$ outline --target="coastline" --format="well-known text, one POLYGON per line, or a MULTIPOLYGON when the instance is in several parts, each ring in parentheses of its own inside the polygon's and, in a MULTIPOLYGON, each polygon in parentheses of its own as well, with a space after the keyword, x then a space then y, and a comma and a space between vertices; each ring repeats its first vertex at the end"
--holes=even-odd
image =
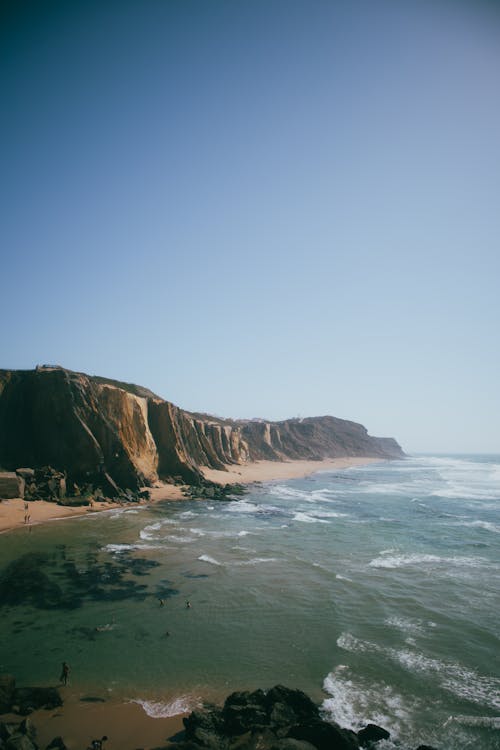
MULTIPOLYGON (((36 742, 43 749, 56 737, 62 737, 70 750, 77 750, 89 747, 92 740, 106 735, 109 739, 106 744, 107 750, 135 750, 139 748, 155 748, 169 746, 168 740, 184 729, 182 719, 188 713, 180 713, 173 716, 156 718, 149 716, 138 703, 113 700, 85 699, 75 692, 69 692, 71 688, 59 688, 64 703, 62 707, 50 710, 40 709, 28 715, 37 730, 36 742)), ((12 721, 17 723, 25 718, 16 714, 6 714, 0 717, 0 721, 12 721)))
MULTIPOLYGON (((344 457, 311 461, 303 460, 276 462, 278 461, 259 461, 243 464, 227 465, 227 471, 215 470, 208 467, 200 467, 206 480, 219 484, 249 484, 305 477, 321 471, 333 471, 385 460, 381 458, 367 457, 344 457)), ((120 506, 117 502, 95 502, 92 508, 88 506, 70 507, 42 500, 29 501, 30 524, 25 524, 24 500, 19 498, 0 501, 0 534, 20 528, 29 528, 40 524, 82 516, 91 513, 114 510, 120 506)), ((149 502, 172 501, 185 499, 180 486, 158 482, 156 486, 149 489, 151 497, 149 502)))
POLYGON ((351 457, 330 458, 319 460, 299 460, 276 462, 278 461, 259 461, 243 464, 227 465, 227 471, 216 470, 205 467, 200 467, 206 479, 219 484, 251 484, 257 482, 263 482, 284 480, 305 477, 321 471, 332 471, 388 460, 383 458, 353 456, 351 457))

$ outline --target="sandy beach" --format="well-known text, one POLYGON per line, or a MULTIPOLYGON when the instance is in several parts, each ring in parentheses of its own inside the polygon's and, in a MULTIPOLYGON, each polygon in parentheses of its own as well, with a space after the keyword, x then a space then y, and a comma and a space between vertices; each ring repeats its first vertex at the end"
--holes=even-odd
MULTIPOLYGON (((106 750, 131 750, 164 747, 170 738, 183 729, 182 714, 165 718, 155 718, 147 715, 142 706, 135 703, 119 701, 106 695, 89 695, 80 693, 70 686, 60 689, 64 704, 60 709, 46 711, 40 710, 30 715, 36 727, 40 747, 45 747, 55 736, 62 736, 70 750, 84 750, 94 738, 107 736, 106 750)), ((202 471, 207 480, 224 484, 239 483, 244 484, 283 480, 302 477, 321 471, 336 471, 381 460, 367 457, 353 457, 314 461, 290 461, 284 462, 262 461, 241 465, 228 466, 228 471, 217 471, 206 468, 202 471)), ((96 502, 92 509, 88 507, 71 508, 44 501, 29 502, 30 525, 34 526, 42 523, 116 509, 117 503, 96 502)), ((0 531, 28 526, 24 522, 25 512, 23 499, 5 500, 0 503, 0 531)), ((158 483, 151 491, 152 502, 183 499, 182 487, 158 483)), ((13 716, 12 720, 20 720, 13 716)))
MULTIPOLYGON (((184 729, 182 719, 185 714, 164 718, 151 718, 138 703, 128 702, 86 700, 68 688, 59 688, 65 705, 59 709, 34 711, 29 717, 37 729, 37 742, 41 748, 46 747, 56 736, 61 736, 70 750, 85 750, 93 740, 107 735, 106 750, 135 750, 139 748, 147 748, 164 747, 169 739, 184 729)), ((1 716, 2 721, 20 721, 22 717, 12 714, 1 716)))
MULTIPOLYGON (((302 460, 281 462, 271 461, 260 461, 238 465, 228 465, 227 471, 215 470, 208 467, 200 467, 206 480, 222 484, 249 484, 257 482, 275 481, 303 477, 321 471, 328 471, 344 469, 353 466, 366 464, 383 460, 370 457, 344 457, 333 459, 326 459, 318 461, 308 461, 302 460)), ((93 506, 68 507, 42 500, 32 501, 28 503, 29 524, 24 523, 26 513, 23 500, 19 498, 0 501, 0 533, 18 528, 34 526, 43 523, 81 516, 86 514, 116 509, 117 504, 112 502, 95 502, 93 506)), ((158 482, 156 486, 149 488, 152 502, 171 500, 181 500, 185 497, 180 486, 158 482)))
POLYGON ((371 457, 344 457, 314 461, 301 460, 279 462, 273 461, 259 461, 245 464, 228 466, 228 471, 213 470, 208 467, 200 467, 206 479, 216 483, 225 484, 241 483, 242 484, 299 478, 321 471, 328 471, 344 469, 353 466, 362 465, 383 460, 371 457))
MULTIPOLYGON (((0 501, 0 533, 23 527, 27 528, 48 522, 62 520, 81 516, 86 514, 112 510, 118 508, 119 504, 112 502, 94 502, 93 508, 89 506, 71 507, 62 506, 55 503, 42 500, 30 501, 28 505, 29 523, 25 524, 25 516, 24 499, 17 498, 0 501)), ((169 484, 162 484, 161 486, 150 488, 151 498, 154 502, 164 500, 178 500, 184 497, 181 491, 180 487, 169 484)))

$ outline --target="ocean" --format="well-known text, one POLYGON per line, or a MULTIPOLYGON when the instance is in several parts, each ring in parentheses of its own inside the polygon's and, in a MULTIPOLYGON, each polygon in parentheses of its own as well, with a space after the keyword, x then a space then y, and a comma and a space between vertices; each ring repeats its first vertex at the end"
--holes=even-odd
POLYGON ((57 684, 62 660, 71 664, 70 687, 82 696, 137 701, 149 715, 169 716, 207 701, 221 701, 230 691, 283 684, 304 690, 321 703, 326 716, 356 730, 370 721, 389 729, 392 738, 383 748, 414 748, 421 742, 445 749, 464 748, 491 750, 500 748, 500 456, 468 456, 418 456, 253 486, 245 496, 222 502, 190 500, 124 508, 8 533, 0 538, 1 644, 0 671, 15 673, 19 684, 57 684))

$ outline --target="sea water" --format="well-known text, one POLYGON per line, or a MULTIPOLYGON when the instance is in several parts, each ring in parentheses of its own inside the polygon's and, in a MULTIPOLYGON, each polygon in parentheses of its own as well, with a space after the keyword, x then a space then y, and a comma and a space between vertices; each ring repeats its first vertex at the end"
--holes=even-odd
POLYGON ((389 747, 412 748, 423 742, 442 748, 500 748, 500 625, 500 456, 418 456, 253 486, 245 497, 224 501, 190 500, 120 509, 6 534, 0 538, 0 586, 3 579, 0 670, 15 673, 20 684, 56 684, 63 659, 71 665, 70 685, 83 696, 97 696, 139 701, 150 715, 168 715, 188 709, 203 700, 222 700, 230 691, 283 684, 303 689, 321 704, 326 716, 355 730, 372 721, 391 731, 389 747), (20 583, 14 594, 5 584, 5 571, 20 583))

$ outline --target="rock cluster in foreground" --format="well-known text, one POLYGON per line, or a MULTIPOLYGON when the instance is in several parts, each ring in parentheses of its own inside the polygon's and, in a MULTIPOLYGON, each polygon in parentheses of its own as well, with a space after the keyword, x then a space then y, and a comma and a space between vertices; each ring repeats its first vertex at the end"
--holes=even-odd
MULTIPOLYGON (((356 750, 375 747, 380 740, 389 739, 389 732, 371 723, 357 733, 322 719, 319 709, 305 693, 278 685, 268 691, 256 690, 252 692, 235 692, 227 698, 222 708, 214 707, 206 710, 194 711, 185 720, 185 740, 175 746, 181 750, 288 750, 356 750)), ((433 750, 421 745, 417 750, 433 750)))

